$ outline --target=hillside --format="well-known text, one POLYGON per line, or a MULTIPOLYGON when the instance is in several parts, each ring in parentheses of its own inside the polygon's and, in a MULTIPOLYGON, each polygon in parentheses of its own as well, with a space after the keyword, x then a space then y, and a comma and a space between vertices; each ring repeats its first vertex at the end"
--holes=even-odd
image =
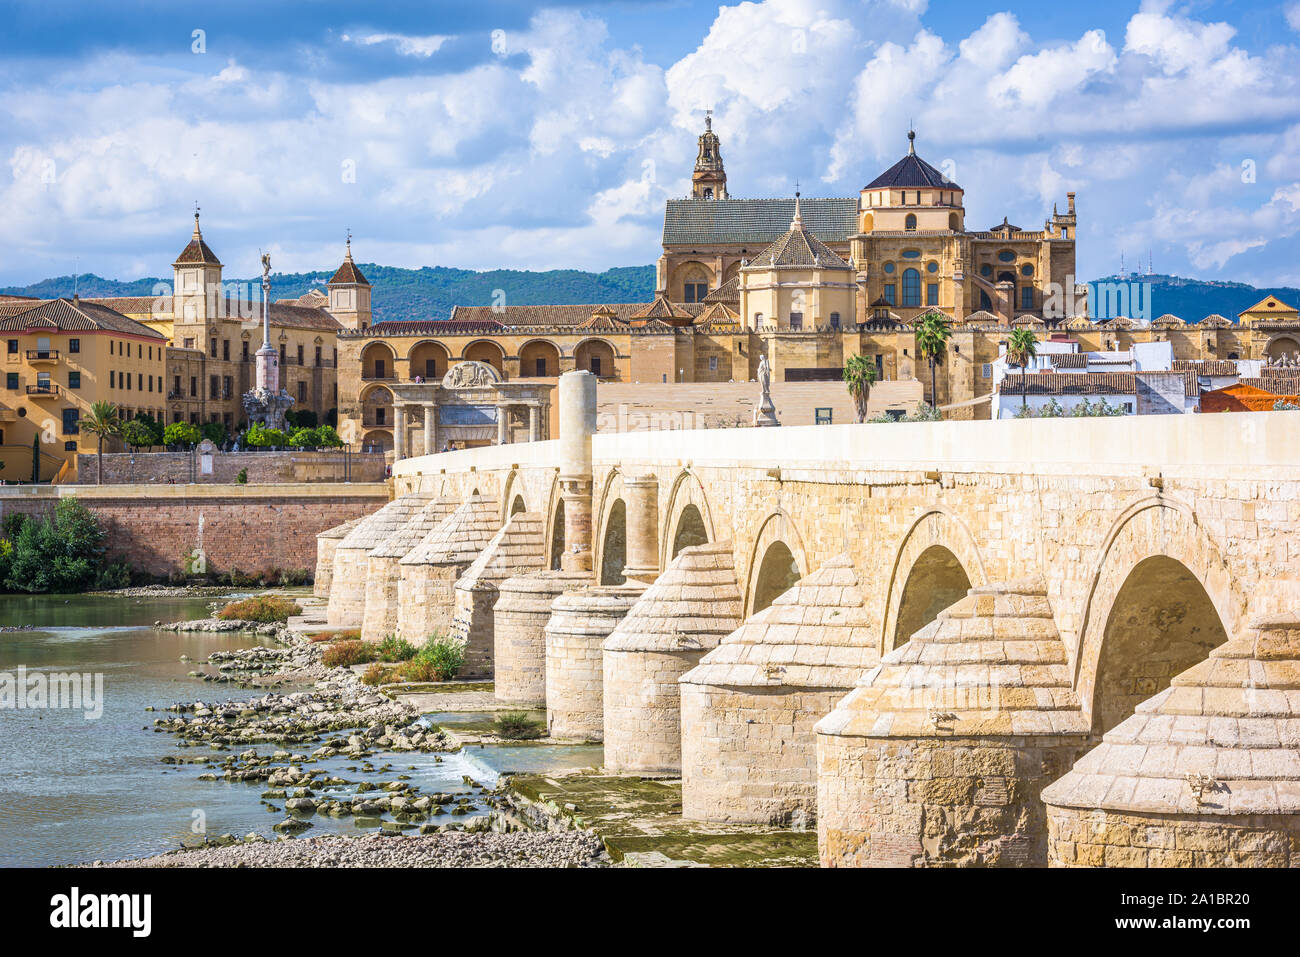
POLYGON ((1117 275, 1099 278, 1093 282, 1148 282, 1152 284, 1152 319, 1164 314, 1171 314, 1195 323, 1211 313, 1235 320, 1239 312, 1255 304, 1267 296, 1275 296, 1292 305, 1300 306, 1300 289, 1289 287, 1273 287, 1261 288, 1242 283, 1226 281, 1206 281, 1159 274, 1143 275, 1132 274, 1122 277, 1117 275))
MULTIPOLYGON (((650 301, 654 296, 655 273, 654 266, 620 267, 597 273, 574 270, 529 271, 511 270, 475 271, 442 267, 410 269, 359 263, 359 267, 373 286, 373 313, 376 321, 448 319, 453 305, 492 305, 496 290, 503 290, 505 304, 552 304, 650 301)), ((129 281, 104 279, 91 273, 78 276, 75 289, 84 297, 152 295, 157 284, 169 281, 150 277, 129 281)), ((272 275, 272 296, 277 299, 298 297, 314 287, 322 289, 334 270, 272 275)), ((0 293, 48 298, 73 295, 73 276, 61 276, 25 286, 0 289, 0 293)), ((224 281, 257 287, 258 279, 228 279, 224 281)))
MULTIPOLYGON (((485 272, 439 267, 412 269, 362 264, 361 269, 374 286, 373 307, 376 321, 447 319, 453 305, 491 305, 495 290, 503 290, 506 304, 553 304, 651 301, 654 293, 655 271, 653 266, 620 267, 597 273, 574 270, 529 271, 497 270, 485 272)), ((1257 288, 1244 283, 1197 280, 1165 275, 1105 276, 1095 282, 1150 282, 1153 286, 1153 318, 1168 312, 1193 323, 1214 312, 1230 318, 1270 294, 1296 305, 1300 305, 1300 289, 1285 287, 1257 288)), ((78 276, 76 287, 82 296, 150 296, 160 279, 147 278, 130 281, 109 280, 90 274, 78 276)), ((272 292, 276 299, 296 297, 314 287, 322 288, 333 272, 329 271, 274 275, 272 292)), ((28 286, 0 289, 0 293, 45 297, 71 296, 74 286, 72 276, 50 278, 28 286)), ((227 281, 254 283, 261 280, 239 279, 227 281)))

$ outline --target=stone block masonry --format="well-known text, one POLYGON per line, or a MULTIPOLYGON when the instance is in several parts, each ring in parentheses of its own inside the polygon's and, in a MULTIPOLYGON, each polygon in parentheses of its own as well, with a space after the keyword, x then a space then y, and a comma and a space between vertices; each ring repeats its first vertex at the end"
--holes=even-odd
MULTIPOLYGON (((341 451, 292 451, 218 452, 210 456, 210 462, 205 464, 201 456, 188 452, 136 452, 106 453, 103 457, 102 483, 107 485, 154 484, 232 484, 237 482, 239 473, 245 470, 248 483, 259 484, 322 482, 380 482, 384 480, 387 461, 384 453, 345 453, 341 451)), ((99 468, 96 454, 82 453, 77 456, 77 483, 83 485, 98 484, 99 468)))
POLYGON ((49 514, 60 497, 76 497, 100 520, 107 533, 106 561, 124 561, 140 574, 161 577, 182 573, 197 554, 207 574, 227 574, 233 570, 255 574, 278 569, 315 569, 318 533, 376 510, 388 501, 389 492, 385 483, 342 486, 307 485, 245 486, 110 486, 98 487, 50 486, 0 487, 0 517, 12 513, 49 514))

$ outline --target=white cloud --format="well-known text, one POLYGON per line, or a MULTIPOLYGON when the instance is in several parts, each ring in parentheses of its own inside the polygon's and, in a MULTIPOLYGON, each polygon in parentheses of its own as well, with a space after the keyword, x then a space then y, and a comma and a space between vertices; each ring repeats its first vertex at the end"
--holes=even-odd
MULTIPOLYGON (((128 275, 152 259, 159 274, 188 236, 188 209, 199 199, 206 230, 233 276, 256 272, 256 247, 278 244, 277 268, 324 268, 337 259, 337 237, 351 225, 362 257, 404 265, 609 267, 655 259, 663 200, 685 194, 704 107, 713 107, 733 196, 787 194, 795 179, 822 182, 824 192, 848 196, 904 153, 909 122, 918 130, 917 151, 936 165, 953 162, 973 226, 1010 220, 1035 229, 1068 189, 1079 192, 1081 274, 1111 266, 1121 248, 1157 247, 1158 259, 1210 271, 1294 259, 1278 249, 1297 235, 1300 170, 1300 54, 1293 45, 1249 49, 1229 23, 1202 22, 1167 2, 1147 2, 1128 20, 1119 49, 1081 13, 1076 33, 1037 39, 1009 12, 994 13, 963 37, 940 16, 927 23, 925 0, 749 0, 722 7, 694 49, 675 63, 658 64, 616 43, 599 15, 545 9, 503 39, 506 55, 434 75, 337 80, 322 72, 306 77, 234 60, 205 68, 108 52, 9 86, 0 99, 1 239, 9 281, 67 271, 74 255, 103 264, 96 271, 128 275), (1243 189, 1240 162, 1255 159, 1259 182, 1243 189)), ((344 37, 350 45, 388 47, 402 57, 433 58, 453 37, 376 31, 344 37)), ((1299 1, 1286 9, 1295 26, 1299 1)))
POLYGON ((392 44, 399 53, 405 56, 415 56, 427 58, 440 50, 450 37, 442 35, 430 35, 418 36, 388 33, 375 33, 362 36, 351 36, 346 34, 342 36, 343 41, 363 46, 371 46, 379 44, 392 44))

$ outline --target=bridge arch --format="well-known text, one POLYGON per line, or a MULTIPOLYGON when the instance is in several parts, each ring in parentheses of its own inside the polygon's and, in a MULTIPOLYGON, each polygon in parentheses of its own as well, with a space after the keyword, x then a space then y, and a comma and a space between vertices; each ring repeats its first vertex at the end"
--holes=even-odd
POLYGON ((1076 692, 1095 732, 1105 731, 1130 714, 1137 703, 1162 691, 1176 674, 1206 658, 1210 650, 1236 632, 1245 617, 1246 599, 1232 576, 1221 549, 1198 522, 1194 510, 1186 503, 1160 495, 1133 503, 1116 520, 1103 541, 1085 602, 1074 665, 1076 692))
POLYGON ((623 569, 627 561, 626 542, 626 507, 623 494, 623 476, 619 468, 612 468, 605 478, 599 500, 598 513, 599 519, 595 541, 595 578, 598 583, 604 585, 621 584, 624 580, 623 569))
POLYGON ((936 508, 923 513, 912 525, 904 536, 891 570, 881 641, 882 654, 907 643, 913 633, 935 619, 939 612, 961 599, 972 586, 987 584, 988 578, 973 534, 961 520, 949 511, 936 508))
POLYGON ((527 501, 525 494, 524 484, 517 469, 512 468, 507 475, 503 484, 500 499, 502 510, 502 525, 508 522, 511 516, 520 512, 527 511, 527 501))
POLYGON ((665 517, 661 530, 660 557, 660 568, 666 568, 683 547, 715 541, 717 537, 711 510, 703 484, 697 475, 688 469, 684 469, 675 478, 669 494, 665 517))
POLYGON ((564 524, 564 504, 560 492, 558 472, 552 477, 545 514, 547 518, 544 531, 545 540, 546 568, 552 570, 560 570, 561 560, 565 547, 564 524))
POLYGON ((769 606, 773 600, 809 572, 805 550, 797 528, 788 513, 779 507, 764 520, 750 553, 744 600, 744 617, 747 618, 769 606))

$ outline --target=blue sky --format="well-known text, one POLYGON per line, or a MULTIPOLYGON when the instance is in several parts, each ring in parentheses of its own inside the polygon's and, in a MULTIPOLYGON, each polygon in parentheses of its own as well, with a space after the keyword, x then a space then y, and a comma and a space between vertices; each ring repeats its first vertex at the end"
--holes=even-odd
POLYGON ((255 274, 258 248, 270 248, 278 271, 332 268, 350 227, 358 259, 393 265, 600 269, 655 260, 664 199, 685 194, 704 106, 713 106, 733 196, 789 195, 796 179, 810 195, 851 195, 904 152, 909 122, 918 128, 917 152, 937 165, 949 162, 966 193, 968 224, 982 228, 1003 220, 1036 229, 1070 190, 1078 192, 1081 280, 1152 259, 1157 272, 1300 286, 1300 2, 963 3, 952 0, 773 0, 728 4, 649 0, 533 5, 487 0, 472 3, 88 3, 8 0, 0 42, 0 284, 24 283, 74 270, 121 278, 163 274, 188 237, 193 204, 202 204, 205 236, 235 277, 255 274))

